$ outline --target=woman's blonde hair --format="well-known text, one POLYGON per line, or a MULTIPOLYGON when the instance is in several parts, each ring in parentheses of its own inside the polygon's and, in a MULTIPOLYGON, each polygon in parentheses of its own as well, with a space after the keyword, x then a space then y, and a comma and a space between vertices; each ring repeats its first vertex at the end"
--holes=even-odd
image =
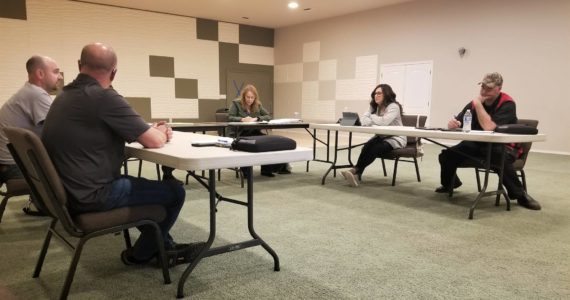
POLYGON ((254 94, 255 98, 255 99, 251 106, 251 112, 256 112, 260 110, 261 104, 257 90, 253 85, 249 84, 248 84, 241 90, 240 102, 242 106, 242 108, 246 109, 247 107, 245 98, 248 91, 254 94))

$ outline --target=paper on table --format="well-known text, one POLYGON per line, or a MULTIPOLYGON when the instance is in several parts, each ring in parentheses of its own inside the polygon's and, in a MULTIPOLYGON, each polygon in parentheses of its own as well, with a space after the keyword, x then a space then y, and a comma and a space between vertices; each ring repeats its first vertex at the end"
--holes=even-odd
POLYGON ((282 119, 274 119, 269 121, 268 123, 271 124, 283 124, 298 123, 302 121, 300 119, 290 118, 284 118, 282 119))

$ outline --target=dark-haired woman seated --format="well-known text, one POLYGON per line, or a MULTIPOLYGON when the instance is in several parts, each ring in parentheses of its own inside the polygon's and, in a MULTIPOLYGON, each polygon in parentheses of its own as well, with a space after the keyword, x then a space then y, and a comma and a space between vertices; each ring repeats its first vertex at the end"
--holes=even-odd
MULTIPOLYGON (((361 120, 362 126, 370 126, 374 125, 385 126, 402 126, 402 118, 401 120, 402 110, 401 105, 396 100, 396 95, 388 84, 380 84, 375 87, 371 94, 370 109, 362 116, 361 120)), ((360 154, 356 165, 351 169, 347 171, 343 171, 342 174, 351 187, 358 187, 358 181, 365 169, 369 165, 381 154, 386 154, 394 149, 403 148, 406 144, 406 136, 390 136, 376 135, 364 144, 360 154)))

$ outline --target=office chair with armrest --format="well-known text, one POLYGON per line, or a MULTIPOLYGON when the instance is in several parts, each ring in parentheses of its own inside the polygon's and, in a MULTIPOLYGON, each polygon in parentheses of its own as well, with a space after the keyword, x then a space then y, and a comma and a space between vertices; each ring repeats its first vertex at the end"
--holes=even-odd
POLYGON ((53 234, 74 252, 74 253, 59 299, 66 299, 70 289, 81 253, 86 242, 92 238, 107 234, 123 232, 127 247, 132 247, 127 229, 139 226, 149 226, 153 228, 156 234, 157 245, 159 250, 159 261, 161 265, 165 284, 170 283, 170 279, 162 235, 157 222, 164 220, 166 213, 164 207, 157 205, 145 205, 120 208, 102 212, 94 212, 71 215, 67 208, 67 195, 60 178, 46 150, 38 136, 29 130, 18 128, 11 127, 4 129, 9 141, 8 147, 25 178, 35 199, 47 208, 48 215, 52 218, 33 274, 34 279, 40 275, 41 269, 53 234), (55 225, 59 222, 66 233, 71 236, 80 239, 75 246, 55 225))
MULTIPOLYGON (((407 137, 407 143, 405 147, 399 149, 395 149, 384 155, 377 156, 381 159, 384 176, 387 176, 386 168, 384 160, 394 160, 394 166, 392 182, 392 186, 395 186, 398 166, 398 162, 407 162, 414 163, 416 173, 417 181, 421 182, 419 167, 417 161, 418 158, 423 157, 423 151, 421 151, 421 139, 416 137, 407 137)), ((424 127, 428 116, 417 115, 402 115, 402 120, 403 126, 424 127)))

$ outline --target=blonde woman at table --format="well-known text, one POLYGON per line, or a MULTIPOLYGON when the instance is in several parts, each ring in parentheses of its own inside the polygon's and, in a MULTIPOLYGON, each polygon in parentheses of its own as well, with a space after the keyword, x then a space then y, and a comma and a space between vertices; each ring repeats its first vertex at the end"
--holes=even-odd
MULTIPOLYGON (((228 113, 230 122, 247 122, 268 121, 272 119, 272 118, 266 109, 261 104, 257 90, 254 85, 248 84, 242 89, 240 98, 233 101, 228 113)), ((269 177, 275 177, 273 173, 286 174, 290 174, 290 167, 286 164, 276 164, 272 165, 261 165, 261 175, 269 177)), ((245 129, 240 132, 239 136, 250 136, 265 135, 258 129, 245 129)), ((236 136, 236 132, 230 132, 230 136, 236 136)))
MULTIPOLYGON (((375 87, 371 94, 370 109, 362 116, 361 120, 362 126, 370 126, 374 125, 385 126, 402 126, 402 109, 401 104, 396 101, 396 95, 388 84, 380 84, 375 87)), ((347 171, 341 173, 350 186, 355 187, 359 185, 358 181, 365 169, 369 165, 380 155, 405 146, 406 140, 406 136, 390 136, 376 135, 364 144, 358 159, 357 163, 354 167, 347 171)))
MULTIPOLYGON (((230 122, 249 122, 268 121, 272 119, 269 113, 262 105, 260 101, 257 89, 252 84, 247 84, 242 90, 239 98, 233 100, 228 113, 230 122)), ((240 132, 240 136, 249 136, 264 135, 259 129, 251 129, 249 130, 244 130, 240 132)), ((235 132, 231 132, 230 135, 235 136, 235 132)))

